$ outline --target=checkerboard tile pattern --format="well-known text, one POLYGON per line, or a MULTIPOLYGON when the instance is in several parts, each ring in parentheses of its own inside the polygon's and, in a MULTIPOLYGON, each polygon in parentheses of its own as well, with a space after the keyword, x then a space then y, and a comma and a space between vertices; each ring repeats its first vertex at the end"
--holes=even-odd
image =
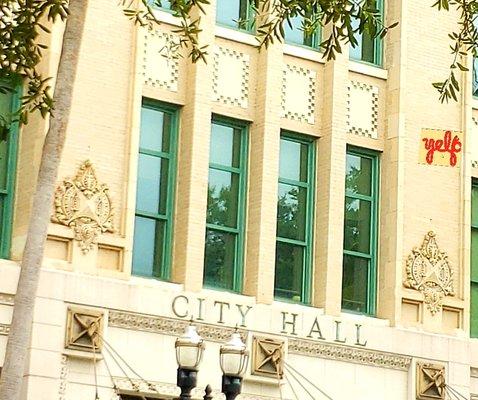
POLYGON ((355 81, 350 81, 347 90, 347 117, 348 133, 371 138, 376 139, 378 138, 378 110, 379 92, 378 87, 371 85, 355 81))
POLYGON ((230 106, 248 108, 249 98, 250 55, 224 47, 219 46, 215 46, 214 51, 213 78, 213 101, 220 102, 230 106))
POLYGON ((316 86, 316 71, 311 70, 294 65, 286 64, 283 70, 282 93, 282 117, 297 121, 311 124, 315 124, 316 86))
POLYGON ((146 29, 144 35, 144 51, 142 61, 142 74, 144 78, 144 84, 148 86, 162 88, 176 93, 178 89, 179 73, 179 61, 178 46, 179 40, 177 36, 160 30, 146 29))

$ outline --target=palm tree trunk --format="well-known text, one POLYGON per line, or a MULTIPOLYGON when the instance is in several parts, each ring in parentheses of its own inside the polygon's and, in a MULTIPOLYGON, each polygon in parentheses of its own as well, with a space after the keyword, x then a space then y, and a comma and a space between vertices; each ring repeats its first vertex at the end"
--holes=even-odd
POLYGON ((5 358, 0 381, 0 400, 19 400, 26 361, 30 344, 35 300, 51 211, 54 191, 60 162, 65 140, 72 100, 73 90, 79 58, 81 40, 85 21, 88 0, 70 0, 70 13, 66 23, 54 94, 55 108, 44 143, 36 190, 33 200, 30 223, 23 256, 13 312, 13 317, 7 344, 5 358))

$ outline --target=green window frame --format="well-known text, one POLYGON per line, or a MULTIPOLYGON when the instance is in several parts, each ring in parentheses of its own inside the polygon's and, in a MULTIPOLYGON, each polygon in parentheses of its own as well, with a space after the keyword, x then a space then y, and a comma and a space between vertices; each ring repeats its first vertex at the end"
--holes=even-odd
POLYGON ((347 149, 346 162, 345 196, 344 213, 344 230, 342 294, 342 309, 348 311, 374 315, 376 310, 377 251, 378 225, 379 170, 379 155, 373 151, 349 146, 347 149))
POLYGON ((286 43, 297 46, 302 46, 315 49, 319 49, 321 36, 321 29, 320 25, 316 28, 313 34, 306 34, 303 28, 304 16, 298 14, 297 16, 290 18, 290 24, 289 21, 284 21, 284 38, 286 43))
MULTIPOLYGON (((383 60, 383 40, 379 37, 373 38, 365 32, 361 33, 356 32, 355 35, 359 43, 354 47, 350 46, 350 59, 361 62, 371 64, 377 66, 382 66, 383 60)), ((380 12, 383 20, 384 14, 384 0, 376 0, 377 8, 380 12)), ((352 24, 354 28, 358 28, 359 20, 357 19, 353 19, 352 24)))
POLYGON ((243 277, 244 242, 248 142, 248 124, 243 122, 220 116, 213 116, 211 130, 206 228, 205 239, 204 272, 203 283, 207 287, 238 292, 242 291, 243 277))
POLYGON ((157 101, 143 99, 141 114, 141 127, 139 148, 136 201, 135 224, 132 271, 134 275, 153 277, 169 281, 171 274, 171 260, 176 169, 179 111, 177 107, 157 101))
POLYGON ((316 141, 312 138, 283 130, 280 140, 280 147, 277 207, 277 226, 274 294, 275 298, 310 304, 310 294, 312 269, 313 228, 314 214, 315 148, 316 141))
POLYGON ((218 25, 249 32, 254 31, 255 19, 255 12, 253 8, 253 0, 217 0, 216 7, 216 22, 218 25))
POLYGON ((470 282, 470 337, 478 337, 478 180, 472 180, 471 205, 471 263, 470 267, 471 271, 470 282))
POLYGON ((14 120, 12 113, 19 108, 20 104, 21 91, 19 87, 14 91, 5 93, 0 93, 0 117, 2 120, 3 130, 0 126, 0 258, 9 258, 10 254, 13 214, 13 208, 17 159, 19 128, 19 122, 14 120))

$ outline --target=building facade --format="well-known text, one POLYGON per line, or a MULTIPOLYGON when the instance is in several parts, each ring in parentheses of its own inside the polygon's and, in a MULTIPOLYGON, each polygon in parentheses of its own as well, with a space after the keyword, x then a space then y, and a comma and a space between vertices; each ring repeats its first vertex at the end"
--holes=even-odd
MULTIPOLYGON (((207 344, 193 398, 202 398, 206 384, 212 384, 214 398, 220 398, 219 347, 237 328, 251 353, 240 398, 254 400, 307 398, 306 386, 315 399, 325 398, 311 382, 333 399, 417 399, 478 398, 478 192, 478 100, 473 97, 473 72, 461 73, 459 101, 441 105, 432 83, 449 74, 448 33, 454 29, 457 16, 452 12, 438 12, 425 1, 387 0, 379 4, 387 23, 400 22, 382 41, 359 36, 357 48, 344 47, 334 60, 325 63, 317 47, 324 32, 305 35, 297 18, 286 30, 286 40, 260 49, 253 33, 253 13, 246 0, 211 0, 201 17, 200 45, 207 45, 207 62, 192 63, 189 57, 176 54, 178 20, 165 7, 155 11, 162 24, 150 30, 133 26, 114 1, 90 0, 65 149, 60 168, 36 306, 23 399, 70 400, 93 398, 97 389, 100 399, 171 399, 178 395, 174 340, 193 322, 207 344), (86 330, 93 322, 101 336, 94 350, 86 330), (277 349, 280 363, 267 359, 277 349)), ((13 124, 0 137, 0 364, 7 339, 22 252, 31 212, 31 200, 47 123, 35 115, 22 129, 13 124)), ((54 77, 61 47, 61 26, 54 25, 43 67, 45 75, 54 77)), ((18 101, 18 94, 0 98, 0 112, 6 116, 18 101)))

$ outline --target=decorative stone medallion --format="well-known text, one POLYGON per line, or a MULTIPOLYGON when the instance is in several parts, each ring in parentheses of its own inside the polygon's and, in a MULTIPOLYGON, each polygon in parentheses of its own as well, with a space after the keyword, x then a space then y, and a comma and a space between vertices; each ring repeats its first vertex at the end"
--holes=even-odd
POLYGON ((417 400, 422 400, 445 399, 445 388, 446 384, 445 375, 445 366, 422 363, 417 363, 417 400))
POLYGON ((66 338, 65 343, 65 347, 69 349, 88 351, 101 351, 101 344, 102 346, 101 336, 103 328, 103 320, 104 312, 97 310, 85 309, 73 307, 69 307, 67 313, 66 338))
POLYGON ((113 211, 110 196, 109 198, 108 187, 104 184, 99 184, 93 167, 90 161, 88 160, 82 164, 77 173, 76 177, 65 179, 55 192, 55 212, 52 217, 52 221, 72 228, 74 231, 75 238, 79 243, 82 250, 85 254, 90 250, 97 241, 98 235, 105 232, 113 232, 113 211))
POLYGON ((453 290, 453 272, 449 262, 447 254, 439 249, 436 240, 436 234, 433 232, 428 232, 420 248, 414 248, 408 257, 406 265, 407 278, 403 286, 421 291, 424 296, 424 300, 428 307, 432 315, 441 310, 443 298, 448 295, 454 295, 453 290))
POLYGON ((284 355, 284 349, 285 343, 284 341, 261 337, 253 336, 252 361, 252 374, 265 376, 275 378, 282 377, 283 373, 284 355))

